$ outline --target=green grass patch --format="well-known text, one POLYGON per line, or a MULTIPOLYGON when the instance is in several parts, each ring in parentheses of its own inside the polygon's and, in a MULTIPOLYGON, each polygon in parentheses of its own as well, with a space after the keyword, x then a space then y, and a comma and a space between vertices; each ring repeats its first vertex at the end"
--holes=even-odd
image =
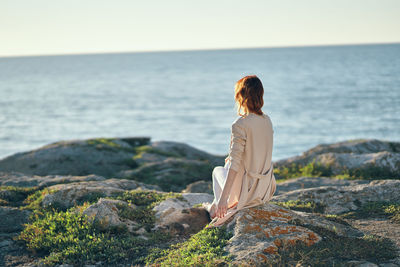
POLYGON ((154 264, 157 266, 209 266, 228 265, 232 259, 230 255, 226 252, 223 249, 227 242, 233 235, 226 230, 226 226, 207 229, 205 228, 199 232, 193 235, 187 240, 181 243, 173 244, 168 248, 166 249, 155 248, 146 258, 146 265, 154 264))
POLYGON ((98 230, 95 225, 88 220, 87 216, 72 208, 66 211, 58 211, 54 210, 45 212, 44 216, 26 225, 26 227, 16 239, 25 243, 28 249, 41 258, 40 262, 46 265, 52 266, 56 264, 65 263, 77 265, 81 266, 85 264, 94 264, 99 261, 109 264, 122 263, 129 263, 138 264, 142 263, 149 250, 155 244, 169 240, 169 235, 161 233, 150 233, 147 240, 136 236, 125 233, 117 233, 109 231, 103 232, 98 230))
POLYGON ((397 255, 397 249, 395 244, 391 240, 379 236, 369 235, 365 235, 362 237, 345 237, 337 235, 335 232, 320 227, 309 225, 304 225, 297 220, 293 220, 292 223, 309 228, 310 229, 324 238, 319 242, 310 246, 299 240, 293 245, 284 244, 283 246, 278 248, 278 254, 277 258, 268 262, 269 266, 295 266, 299 265, 304 266, 349 266, 345 264, 350 260, 364 260, 378 264, 395 258, 397 255))
POLYGON ((318 162, 316 164, 315 159, 313 161, 304 166, 300 164, 294 163, 287 167, 278 167, 274 168, 274 175, 276 175, 278 180, 279 179, 287 179, 300 177, 305 176, 312 177, 331 176, 332 174, 331 168, 322 164, 318 162))
MULTIPOLYGON (((26 205, 24 208, 34 211, 24 229, 14 240, 25 243, 26 248, 38 256, 43 264, 52 265, 63 263, 78 265, 93 264, 99 261, 109 264, 122 263, 143 264, 150 249, 158 246, 164 242, 168 242, 172 237, 167 233, 156 231, 144 234, 148 240, 131 233, 110 228, 105 231, 100 230, 96 223, 91 221, 83 212, 89 205, 97 201, 100 196, 86 199, 84 203, 62 211, 56 207, 44 208, 40 204, 45 195, 52 192, 46 188, 29 195, 25 201, 26 205)), ((128 218, 138 222, 150 231, 154 224, 155 218, 152 209, 158 203, 168 198, 178 198, 183 199, 182 194, 170 192, 157 192, 153 190, 142 190, 136 189, 115 194, 108 198, 122 200, 128 203, 137 205, 137 209, 125 209, 121 205, 119 212, 121 217, 128 218)))
POLYGON ((270 201, 270 203, 282 206, 286 208, 287 208, 300 211, 318 213, 323 213, 325 208, 325 205, 312 201, 292 200, 291 200, 284 202, 274 201, 270 201))

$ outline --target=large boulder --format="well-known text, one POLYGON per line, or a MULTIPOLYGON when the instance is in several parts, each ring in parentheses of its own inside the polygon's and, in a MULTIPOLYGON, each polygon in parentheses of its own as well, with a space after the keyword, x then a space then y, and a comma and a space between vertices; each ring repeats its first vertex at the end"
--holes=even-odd
POLYGON ((233 216, 228 221, 226 225, 228 231, 234 234, 223 249, 234 257, 234 262, 239 263, 246 263, 252 266, 261 266, 268 261, 278 257, 278 248, 294 244, 298 241, 305 242, 306 245, 310 246, 321 241, 324 237, 303 225, 311 225, 320 227, 332 231, 336 231, 337 235, 348 236, 363 236, 362 232, 345 225, 335 222, 314 214, 290 210, 270 203, 254 207, 240 210, 233 216))
POLYGON ((353 180, 323 177, 299 177, 297 178, 293 178, 281 181, 278 180, 277 188, 274 196, 281 194, 299 189, 315 188, 323 186, 345 186, 362 184, 366 184, 370 183, 370 180, 356 179, 353 180))
POLYGON ((49 144, 27 152, 20 152, 12 155, 0 160, 0 170, 5 172, 16 171, 32 175, 72 175, 81 176, 90 174, 94 174, 106 177, 112 177, 116 172, 137 167, 137 163, 132 158, 135 154, 135 147, 148 144, 151 138, 146 137, 138 137, 136 138, 101 138, 82 140, 75 140, 61 141, 49 144))
POLYGON ((184 193, 204 193, 213 194, 213 187, 211 179, 211 177, 209 181, 202 181, 204 180, 194 182, 190 184, 188 184, 184 190, 181 191, 184 193))
POLYGON ((289 201, 313 202, 317 204, 322 208, 321 212, 327 214, 338 214, 359 209, 364 204, 370 201, 384 201, 388 200, 396 202, 400 202, 400 180, 390 180, 373 180, 366 184, 351 185, 345 186, 334 186, 334 185, 303 189, 298 189, 274 196, 271 200, 272 201, 284 202, 289 201))
POLYGON ((183 199, 171 198, 165 200, 161 202, 153 208, 156 219, 153 230, 163 230, 178 235, 185 235, 195 233, 203 229, 205 225, 211 221, 208 213, 204 207, 194 207, 198 204, 205 202, 213 202, 213 195, 202 193, 182 193, 183 199))
POLYGON ((214 155, 198 149, 184 143, 175 142, 169 141, 157 141, 150 144, 155 149, 163 152, 170 153, 179 157, 195 160, 206 161, 213 165, 223 165, 224 163, 225 155, 214 155))
POLYGON ((49 175, 43 176, 33 175, 29 175, 22 173, 13 171, 8 173, 6 172, 0 172, 0 185, 3 186, 28 187, 35 187, 42 188, 51 186, 57 184, 64 184, 77 182, 90 181, 103 181, 107 179, 103 177, 96 175, 91 174, 91 175, 80 176, 66 175, 49 175))
POLYGON ((66 209, 86 201, 91 201, 99 199, 101 197, 113 196, 115 194, 122 193, 127 190, 140 189, 161 191, 159 187, 155 185, 148 185, 136 181, 123 179, 116 179, 114 178, 101 181, 89 181, 65 184, 59 184, 48 187, 50 193, 44 196, 41 205, 44 207, 48 207, 52 206, 61 209, 66 209))
POLYGON ((83 176, 94 175, 106 178, 120 178, 133 179, 151 184, 159 184, 163 190, 179 192, 192 182, 210 179, 213 168, 224 163, 224 156, 218 155, 213 155, 183 143, 164 141, 151 142, 149 137, 133 137, 129 138, 98 138, 83 140, 73 140, 56 142, 43 146, 31 151, 17 153, 0 160, 0 184, 23 186, 47 186, 57 183, 66 183, 81 180, 93 180, 95 177, 79 178, 72 178, 76 176, 83 176), (71 176, 69 178, 59 176, 71 176))
POLYGON ((196 181, 210 179, 212 171, 214 166, 207 161, 181 158, 173 158, 169 157, 164 160, 157 162, 145 163, 136 169, 121 171, 117 176, 127 179, 132 179, 149 184, 157 184, 165 191, 169 191, 180 192, 189 184, 196 181))
POLYGON ((289 167, 293 165, 304 166, 314 161, 328 168, 331 175, 350 173, 365 178, 400 178, 400 143, 396 142, 382 141, 374 139, 357 139, 330 144, 321 144, 304 152, 300 155, 280 160, 273 163, 275 168, 289 167))

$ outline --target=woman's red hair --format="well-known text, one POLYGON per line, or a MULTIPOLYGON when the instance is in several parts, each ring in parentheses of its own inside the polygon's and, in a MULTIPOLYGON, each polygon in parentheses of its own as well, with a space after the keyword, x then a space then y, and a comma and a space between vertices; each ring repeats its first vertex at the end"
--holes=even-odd
POLYGON ((256 113, 257 114, 262 115, 263 113, 261 109, 264 103, 263 98, 264 91, 262 83, 260 79, 255 75, 249 75, 242 78, 236 82, 235 87, 235 100, 238 106, 237 111, 238 116, 244 116, 250 112, 256 113), (245 114, 241 114, 240 112, 243 107, 245 114))

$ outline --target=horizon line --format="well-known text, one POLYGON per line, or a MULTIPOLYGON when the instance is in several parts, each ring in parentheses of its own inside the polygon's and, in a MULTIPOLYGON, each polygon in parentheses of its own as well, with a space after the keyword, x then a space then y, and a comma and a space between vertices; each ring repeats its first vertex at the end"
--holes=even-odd
POLYGON ((159 50, 147 50, 125 51, 115 51, 93 52, 78 52, 55 54, 39 54, 17 55, 0 55, 0 59, 3 58, 9 58, 32 57, 36 57, 67 56, 90 55, 94 55, 117 54, 128 54, 157 53, 180 52, 192 52, 211 51, 238 50, 261 49, 291 48, 325 47, 340 46, 357 46, 380 45, 387 45, 400 44, 400 40, 399 42, 390 42, 352 43, 328 44, 317 44, 295 45, 288 45, 266 46, 244 47, 220 48, 210 48, 188 49, 181 49, 159 50))

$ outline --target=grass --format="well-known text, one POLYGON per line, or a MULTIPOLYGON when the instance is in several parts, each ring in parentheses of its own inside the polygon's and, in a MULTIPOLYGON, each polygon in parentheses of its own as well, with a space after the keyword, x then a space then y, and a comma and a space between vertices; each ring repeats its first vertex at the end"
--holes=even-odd
POLYGON ((300 177, 305 176, 312 177, 331 176, 332 174, 331 168, 322 164, 318 162, 316 164, 315 159, 313 161, 304 166, 300 164, 294 163, 293 163, 288 167, 274 167, 274 173, 277 177, 275 178, 280 179, 287 179, 300 177))
MULTIPOLYGON (((46 188, 30 195, 25 199, 23 208, 33 211, 28 223, 24 225, 24 229, 14 240, 21 242, 34 254, 39 257, 41 263, 51 266, 60 263, 66 263, 81 266, 85 264, 93 264, 100 261, 110 264, 127 262, 135 264, 142 264, 151 249, 163 242, 168 242, 172 237, 167 233, 156 231, 144 234, 147 239, 128 232, 127 229, 112 229, 102 230, 82 212, 89 206, 96 202, 101 195, 89 197, 82 205, 77 205, 66 210, 56 206, 44 208, 40 204, 46 194, 54 192, 46 188)), ((182 194, 170 192, 168 193, 151 190, 145 191, 137 189, 116 194, 108 198, 123 200, 138 207, 135 209, 125 209, 121 206, 118 211, 121 217, 135 220, 149 231, 154 225, 155 220, 153 207, 160 202, 168 198, 182 198, 182 194)))
POLYGON ((189 239, 184 242, 176 244, 172 244, 169 248, 163 249, 155 248, 146 258, 146 265, 165 266, 209 266, 228 265, 232 258, 223 249, 227 242, 233 235, 226 230, 226 226, 220 226, 222 227, 211 228, 209 229, 205 228, 190 237, 189 239))
POLYGON ((140 263, 147 254, 148 249, 152 247, 159 242, 164 242, 170 238, 167 234, 159 233, 151 233, 148 240, 125 233, 117 233, 109 231, 103 232, 98 230, 93 223, 89 221, 87 216, 82 214, 80 211, 76 212, 74 207, 66 211, 59 211, 53 210, 45 212, 43 217, 36 219, 27 225, 16 240, 24 241, 28 249, 37 255, 42 257, 40 262, 46 265, 54 265, 58 263, 66 263, 81 266, 85 264, 93 264, 99 261, 105 262, 109 264, 125 262, 136 263, 140 263))
POLYGON ((285 244, 278 248, 277 258, 266 263, 269 266, 348 266, 347 262, 350 260, 364 260, 375 263, 381 263, 392 259, 397 256, 397 249, 394 243, 388 239, 379 236, 371 235, 365 235, 362 237, 345 237, 337 235, 335 232, 320 227, 309 225, 303 225, 296 219, 292 223, 306 227, 310 229, 324 238, 319 242, 310 246, 299 240, 293 245, 285 244))

